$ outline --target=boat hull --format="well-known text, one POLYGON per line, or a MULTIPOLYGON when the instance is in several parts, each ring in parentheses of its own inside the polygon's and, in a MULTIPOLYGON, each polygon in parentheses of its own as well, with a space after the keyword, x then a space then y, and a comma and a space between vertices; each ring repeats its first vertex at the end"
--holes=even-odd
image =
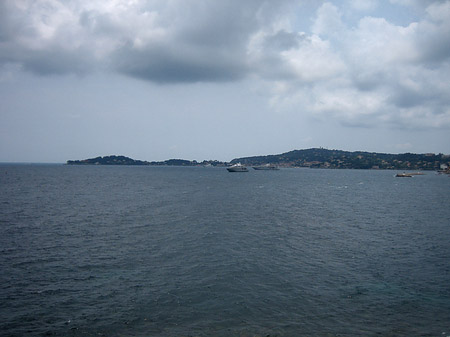
POLYGON ((230 167, 226 169, 230 172, 248 172, 248 169, 245 167, 230 167))
POLYGON ((253 169, 256 170, 279 170, 279 168, 275 166, 254 166, 253 169))

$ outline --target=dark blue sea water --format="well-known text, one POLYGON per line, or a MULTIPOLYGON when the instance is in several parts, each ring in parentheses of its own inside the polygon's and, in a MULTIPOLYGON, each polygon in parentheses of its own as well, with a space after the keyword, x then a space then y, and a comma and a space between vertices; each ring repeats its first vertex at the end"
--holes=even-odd
POLYGON ((288 169, 229 174, 224 168, 130 167, 43 165, 0 165, 0 336, 336 336, 450 336, 450 178, 433 172, 411 178, 395 178, 392 171, 288 169))

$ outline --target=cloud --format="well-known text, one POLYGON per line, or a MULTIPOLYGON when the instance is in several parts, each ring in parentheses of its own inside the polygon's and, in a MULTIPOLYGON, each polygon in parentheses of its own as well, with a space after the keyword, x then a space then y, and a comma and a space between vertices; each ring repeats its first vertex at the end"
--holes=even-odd
POLYGON ((378 1, 374 0, 351 0, 349 3, 349 4, 354 10, 359 11, 370 11, 375 9, 378 5, 378 1))
POLYGON ((450 61, 450 1, 440 2, 431 4, 426 10, 427 15, 425 20, 418 24, 417 31, 416 48, 421 51, 421 56, 424 61, 437 64, 450 61))
POLYGON ((97 68, 105 68, 143 79, 162 83, 169 82, 227 81, 243 78, 250 70, 247 58, 247 45, 251 36, 263 26, 269 24, 287 1, 274 2, 261 0, 215 2, 206 0, 199 0, 194 2, 150 0, 137 0, 129 2, 116 0, 104 1, 91 1, 23 0, 19 1, 5 0, 2 4, 2 18, 0 26, 0 63, 18 63, 25 69, 38 74, 81 73, 97 68))
POLYGON ((338 34, 340 32, 345 28, 342 19, 342 15, 339 10, 336 6, 326 1, 317 11, 317 16, 315 20, 312 28, 312 32, 317 35, 325 36, 338 34))
POLYGON ((92 67, 92 52, 89 44, 85 44, 85 37, 79 30, 77 24, 78 18, 71 8, 57 1, 50 0, 34 1, 20 1, 4 0, 1 6, 2 15, 0 29, 0 64, 17 64, 26 70, 42 75, 68 73, 79 73, 89 71, 92 67))
POLYGON ((402 26, 374 13, 383 5, 371 0, 360 0, 353 2, 319 2, 309 29, 304 31, 295 30, 296 11, 301 11, 301 4, 291 0, 275 1, 264 0, 228 1, 140 0, 128 1, 114 0, 68 1, 46 0, 5 0, 0 2, 0 65, 4 70, 17 67, 41 76, 72 73, 83 74, 100 70, 120 73, 131 77, 161 84, 235 81, 250 77, 267 85, 273 110, 299 111, 321 120, 332 119, 343 125, 371 127, 378 125, 401 128, 450 128, 449 93, 450 61, 450 1, 385 0, 383 6, 395 5, 414 9, 419 17, 402 26))
POLYGON ((248 71, 245 62, 240 58, 217 50, 207 51, 201 50, 204 48, 192 48, 188 46, 180 46, 175 47, 162 44, 154 44, 150 47, 136 48, 128 44, 115 52, 113 59, 116 69, 130 76, 146 80, 162 83, 176 83, 205 81, 210 82, 235 80, 244 77, 248 71))
POLYGON ((234 80, 242 77, 248 72, 245 56, 245 49, 248 36, 257 26, 255 16, 250 14, 257 11, 260 4, 254 1, 247 2, 241 12, 232 2, 221 2, 217 4, 206 1, 197 1, 193 7, 179 1, 177 9, 166 9, 155 14, 156 18, 153 26, 154 34, 127 36, 122 45, 113 54, 113 62, 118 70, 131 76, 162 83, 169 82, 225 81, 234 80), (166 23, 169 18, 176 24, 170 23, 161 26, 160 22, 166 23))
POLYGON ((281 53, 288 56, 283 61, 291 66, 293 76, 284 78, 273 86, 273 95, 272 104, 279 109, 298 110, 325 121, 331 119, 347 126, 366 127, 385 126, 399 128, 450 128, 450 114, 448 93, 449 87, 445 82, 450 75, 449 33, 450 15, 450 1, 440 1, 429 4, 421 20, 405 26, 396 25, 383 18, 366 16, 359 19, 356 26, 349 26, 344 22, 340 9, 331 3, 325 3, 319 8, 310 33, 304 36, 304 43, 281 53))

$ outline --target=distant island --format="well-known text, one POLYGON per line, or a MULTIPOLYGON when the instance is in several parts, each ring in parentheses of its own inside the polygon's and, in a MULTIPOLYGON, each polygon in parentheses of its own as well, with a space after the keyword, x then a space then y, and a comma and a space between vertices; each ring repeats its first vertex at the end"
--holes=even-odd
POLYGON ((333 168, 334 169, 386 169, 409 170, 441 170, 450 167, 450 155, 429 153, 423 154, 403 153, 405 154, 392 154, 369 152, 351 152, 339 150, 332 150, 321 148, 311 148, 313 149, 296 150, 277 155, 257 156, 234 159, 230 163, 235 163, 239 162, 245 165, 259 165, 268 163, 285 167, 333 168))
POLYGON ((149 162, 147 161, 135 160, 125 156, 110 155, 102 157, 101 156, 89 159, 79 160, 68 160, 66 165, 141 165, 164 166, 205 166, 209 165, 214 166, 226 166, 226 163, 215 160, 204 161, 200 162, 180 159, 172 159, 164 161, 155 161, 149 162))
POLYGON ((150 162, 146 161, 136 160, 123 156, 116 156, 114 155, 81 160, 68 160, 67 165, 140 165, 163 166, 228 166, 239 162, 249 166, 271 164, 283 167, 300 167, 319 168, 342 169, 386 169, 409 170, 448 170, 450 166, 450 155, 438 154, 431 153, 421 154, 406 153, 402 154, 391 154, 359 151, 353 152, 338 150, 332 150, 321 148, 313 148, 302 150, 295 150, 281 154, 273 155, 245 157, 233 159, 231 162, 223 162, 215 160, 205 160, 201 162, 178 159, 171 159, 163 161, 154 161, 150 162))
POLYGON ((68 160, 67 163, 69 165, 149 165, 149 163, 145 161, 137 160, 132 159, 124 156, 117 156, 113 155, 111 156, 97 157, 89 159, 81 160, 68 160))

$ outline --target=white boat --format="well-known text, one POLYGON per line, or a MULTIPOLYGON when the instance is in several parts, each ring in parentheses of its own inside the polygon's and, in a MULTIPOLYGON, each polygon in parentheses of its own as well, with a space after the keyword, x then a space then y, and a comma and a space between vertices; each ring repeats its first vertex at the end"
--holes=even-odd
POLYGON ((404 173, 399 173, 394 177, 413 177, 413 176, 412 174, 404 173))
POLYGON ((412 172, 408 173, 402 172, 404 173, 400 173, 396 174, 396 177, 411 177, 420 175, 424 175, 424 173, 422 172, 412 172))
POLYGON ((230 172, 248 172, 248 171, 247 167, 241 164, 242 163, 238 163, 231 166, 226 169, 230 172))
POLYGON ((258 170, 279 170, 279 168, 277 166, 269 164, 264 164, 266 165, 253 166, 253 169, 258 170))

